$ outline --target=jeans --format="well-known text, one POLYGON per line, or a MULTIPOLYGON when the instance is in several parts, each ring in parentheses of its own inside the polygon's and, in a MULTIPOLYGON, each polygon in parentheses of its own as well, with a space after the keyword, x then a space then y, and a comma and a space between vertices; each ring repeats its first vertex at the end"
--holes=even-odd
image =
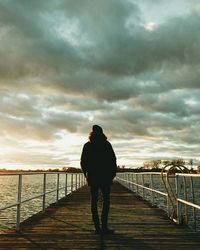
POLYGON ((100 224, 99 219, 97 203, 98 203, 99 191, 100 190, 102 194, 103 198, 103 203, 102 212, 101 216, 102 228, 107 228, 108 215, 109 211, 110 203, 110 185, 108 184, 93 184, 90 186, 91 198, 91 206, 92 218, 96 229, 98 229, 100 224))

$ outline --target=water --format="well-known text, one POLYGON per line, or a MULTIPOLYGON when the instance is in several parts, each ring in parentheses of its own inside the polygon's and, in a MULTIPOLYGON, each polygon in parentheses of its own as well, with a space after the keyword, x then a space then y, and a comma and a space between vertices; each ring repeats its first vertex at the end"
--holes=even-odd
MULTIPOLYGON (((14 175, 2 176, 0 174, 0 198, 1 202, 0 205, 0 209, 6 206, 8 206, 17 202, 18 184, 18 175, 14 175)), ((22 180, 22 201, 31 197, 39 195, 43 193, 43 182, 44 174, 37 174, 35 175, 23 175, 22 180)), ((21 222, 30 217, 34 214, 42 210, 43 205, 43 201, 42 197, 26 202, 21 205, 21 222)), ((0 231, 11 228, 15 227, 16 219, 16 214, 17 206, 1 211, 0 212, 0 231)), ((57 185, 57 174, 47 174, 46 181, 46 190, 47 192, 51 190, 56 189, 57 185)), ((46 195, 46 203, 45 207, 47 207, 52 203, 56 202, 56 196, 57 194, 56 191, 53 192, 46 195)), ((60 174, 59 187, 65 187, 66 178, 66 174, 60 174)), ((67 174, 67 195, 71 190, 71 174, 67 174)), ((65 188, 59 191, 59 198, 65 197, 65 188)), ((74 181, 75 184, 75 178, 74 181)))

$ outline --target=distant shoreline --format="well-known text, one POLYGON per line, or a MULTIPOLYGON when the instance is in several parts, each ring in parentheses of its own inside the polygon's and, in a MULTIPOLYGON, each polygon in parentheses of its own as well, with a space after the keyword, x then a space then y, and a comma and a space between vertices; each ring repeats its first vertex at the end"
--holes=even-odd
MULTIPOLYGON (((42 173, 47 172, 51 173, 52 172, 69 173, 82 173, 82 171, 80 168, 68 167, 70 168, 58 169, 49 169, 45 170, 43 169, 30 170, 18 169, 0 169, 0 173, 31 173, 35 172, 42 173)), ((153 168, 149 169, 145 168, 134 168, 136 169, 130 168, 119 168, 118 166, 117 171, 118 173, 123 172, 131 172, 135 173, 148 172, 156 172, 160 173, 162 170, 162 168, 153 168)), ((189 168, 187 173, 193 174, 197 174, 199 172, 195 169, 189 170, 189 168)), ((177 170, 174 172, 179 173, 182 171, 177 170)))

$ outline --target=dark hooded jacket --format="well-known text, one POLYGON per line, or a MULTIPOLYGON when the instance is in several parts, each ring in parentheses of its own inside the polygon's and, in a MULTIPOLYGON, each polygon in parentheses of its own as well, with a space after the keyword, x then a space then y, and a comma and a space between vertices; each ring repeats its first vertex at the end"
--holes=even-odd
POLYGON ((112 181, 116 174, 116 158, 115 154, 111 145, 107 140, 106 136, 102 133, 96 133, 92 132, 89 137, 90 141, 87 142, 84 146, 82 151, 81 160, 81 167, 85 176, 86 176, 88 183, 88 185, 95 184, 99 185, 103 184, 108 185, 112 184, 112 181))

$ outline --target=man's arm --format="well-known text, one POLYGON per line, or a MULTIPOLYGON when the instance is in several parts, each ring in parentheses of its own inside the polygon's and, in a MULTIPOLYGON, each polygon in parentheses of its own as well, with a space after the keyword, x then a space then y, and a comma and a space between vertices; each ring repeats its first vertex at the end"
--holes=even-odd
POLYGON ((88 167, 88 154, 87 145, 86 143, 83 147, 83 150, 82 151, 80 164, 85 177, 87 177, 88 167))
POLYGON ((117 167, 116 159, 116 156, 111 144, 109 142, 110 157, 112 172, 113 179, 116 175, 117 167))

